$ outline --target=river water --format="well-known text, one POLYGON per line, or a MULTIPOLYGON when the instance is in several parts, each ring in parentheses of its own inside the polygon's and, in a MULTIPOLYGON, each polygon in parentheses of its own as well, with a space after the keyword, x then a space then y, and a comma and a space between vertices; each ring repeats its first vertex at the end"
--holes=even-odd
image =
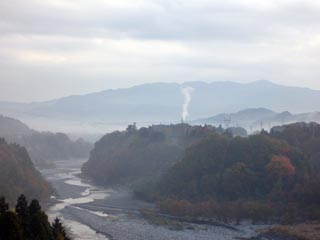
POLYGON ((53 196, 53 203, 46 211, 51 222, 56 217, 61 218, 68 227, 70 232, 73 236, 74 240, 108 240, 112 239, 119 240, 165 240, 169 239, 180 240, 210 240, 214 239, 225 240, 231 240, 254 236, 256 236, 256 230, 261 227, 245 224, 241 226, 236 226, 239 230, 235 231, 224 227, 190 224, 182 229, 176 229, 169 226, 153 224, 141 216, 140 209, 152 209, 153 205, 134 199, 128 190, 118 189, 107 189, 90 183, 78 177, 81 172, 81 167, 85 160, 68 160, 56 162, 56 168, 41 171, 43 175, 53 186, 56 190, 55 198, 53 196))
POLYGON ((58 202, 49 207, 46 211, 49 217, 50 221, 57 217, 61 218, 68 227, 74 239, 79 240, 107 240, 107 237, 98 233, 90 227, 82 223, 78 218, 64 212, 65 208, 71 208, 86 211, 101 217, 107 217, 108 215, 98 211, 92 211, 80 208, 79 204, 89 203, 95 200, 103 199, 108 196, 110 191, 97 186, 94 186, 81 180, 77 175, 81 172, 81 167, 85 160, 69 160, 65 161, 60 161, 56 162, 56 168, 52 169, 42 170, 42 175, 52 184, 56 191, 56 196, 51 197, 58 202))

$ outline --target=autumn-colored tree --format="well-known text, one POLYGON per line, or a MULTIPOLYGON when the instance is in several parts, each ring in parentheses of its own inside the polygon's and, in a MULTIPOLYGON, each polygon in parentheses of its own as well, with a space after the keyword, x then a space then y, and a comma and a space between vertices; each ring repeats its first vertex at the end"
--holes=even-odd
MULTIPOLYGON (((249 218, 257 222, 268 222, 276 220, 305 218, 314 219, 320 219, 320 212, 318 211, 320 204, 320 195, 319 191, 320 183, 320 124, 313 124, 298 123, 279 128, 275 128, 269 133, 264 131, 260 134, 253 135, 246 138, 235 137, 219 134, 212 134, 190 145, 185 151, 182 158, 174 164, 151 184, 148 183, 137 191, 139 197, 153 201, 161 201, 160 210, 174 215, 185 216, 216 218, 223 221, 234 220, 238 221, 249 218), (187 200, 191 204, 186 207, 182 200, 187 200), (289 206, 288 211, 284 206, 289 206)), ((202 128, 188 134, 201 135, 202 128)))
POLYGON ((267 166, 269 172, 273 175, 278 176, 276 177, 293 176, 295 173, 295 168, 292 164, 289 158, 285 156, 278 155, 274 155, 271 160, 269 164, 267 166))

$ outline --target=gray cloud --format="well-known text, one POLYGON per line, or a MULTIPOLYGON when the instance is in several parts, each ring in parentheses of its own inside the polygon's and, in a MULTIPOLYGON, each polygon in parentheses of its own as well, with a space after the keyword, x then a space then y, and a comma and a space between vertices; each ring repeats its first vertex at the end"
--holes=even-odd
POLYGON ((237 41, 243 39, 247 39, 263 37, 273 37, 274 30, 292 27, 298 32, 307 30, 320 25, 319 6, 305 1, 292 1, 286 4, 280 4, 270 8, 257 8, 248 4, 244 5, 239 1, 173 1, 169 2, 157 0, 141 1, 119 1, 125 2, 124 7, 120 4, 113 4, 109 1, 94 0, 89 2, 85 1, 42 1, 32 0, 27 2, 22 0, 5 0, 0 3, 1 33, 43 34, 66 35, 88 37, 97 37, 163 39, 189 40, 196 39, 229 39, 237 41), (66 4, 52 4, 55 2, 61 2, 66 4))
POLYGON ((0 83, 4 86, 0 92, 0 100, 36 100, 47 99, 72 93, 81 93, 116 87, 130 86, 136 84, 155 81, 222 80, 251 81, 263 78, 286 84, 306 86, 320 89, 318 64, 319 60, 320 30, 320 4, 315 1, 272 0, 268 1, 240 0, 215 1, 211 0, 94 0, 90 1, 82 0, 28 0, 2 0, 0 4, 0 83), (19 86, 29 86, 30 92, 18 91, 19 86), (50 85, 50 91, 45 89, 50 85))

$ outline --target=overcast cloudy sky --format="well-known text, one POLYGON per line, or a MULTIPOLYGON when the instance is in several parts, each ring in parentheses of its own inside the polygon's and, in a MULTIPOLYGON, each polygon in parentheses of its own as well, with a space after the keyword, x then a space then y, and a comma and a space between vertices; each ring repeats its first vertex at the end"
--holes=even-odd
POLYGON ((0 0, 0 100, 17 101, 27 101, 44 100, 66 95, 92 92, 112 88, 125 87, 147 82, 165 81, 169 82, 230 80, 244 82, 267 79, 277 83, 320 89, 320 1, 268 0, 103 0, 0 0))

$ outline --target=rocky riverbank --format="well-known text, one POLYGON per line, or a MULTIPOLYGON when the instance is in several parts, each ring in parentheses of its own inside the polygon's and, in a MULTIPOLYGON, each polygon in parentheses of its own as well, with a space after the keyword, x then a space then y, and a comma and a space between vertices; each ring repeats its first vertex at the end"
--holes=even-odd
POLYGON ((150 219, 141 213, 146 209, 157 214, 153 204, 134 199, 131 192, 123 189, 106 189, 92 184, 79 178, 79 173, 82 161, 74 162, 64 161, 57 163, 57 169, 46 170, 43 174, 55 187, 57 195, 56 197, 57 203, 49 208, 48 212, 51 217, 58 216, 62 217, 71 228, 70 231, 74 233, 76 240, 86 239, 103 240, 107 239, 124 240, 165 240, 169 239, 182 240, 210 240, 214 239, 223 240, 228 240, 249 238, 257 236, 256 231, 265 227, 246 223, 232 227, 190 223, 185 222, 161 216, 160 220, 150 219))

